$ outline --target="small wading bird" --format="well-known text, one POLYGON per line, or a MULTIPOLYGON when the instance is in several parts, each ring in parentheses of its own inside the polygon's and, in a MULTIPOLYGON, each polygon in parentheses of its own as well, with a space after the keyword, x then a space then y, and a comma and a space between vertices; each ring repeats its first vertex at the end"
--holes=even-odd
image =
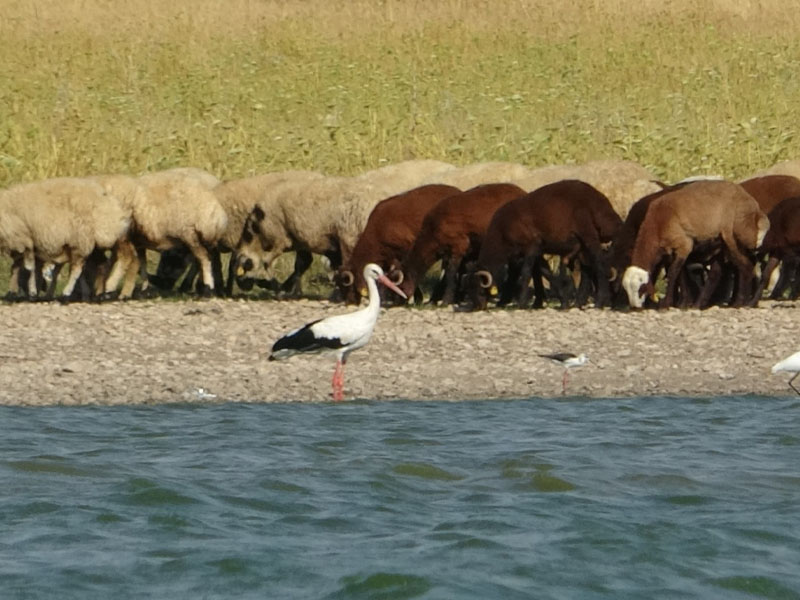
POLYGON ((550 360, 564 367, 564 371, 562 379, 562 395, 566 393, 566 389, 568 380, 568 373, 571 368, 582 366, 590 359, 583 353, 577 355, 570 353, 555 353, 553 354, 540 354, 539 356, 550 360))
POLYGON ((344 380, 344 366, 351 352, 366 345, 370 338, 380 311, 380 297, 376 282, 378 281, 402 297, 407 297, 394 283, 385 276, 382 269, 374 263, 369 263, 364 267, 363 274, 368 287, 368 305, 363 309, 350 313, 332 316, 311 322, 290 332, 275 342, 269 357, 270 361, 287 358, 295 354, 306 353, 335 353, 337 361, 332 380, 333 401, 343 400, 344 380))
POLYGON ((794 373, 788 382, 788 385, 800 396, 800 390, 793 385, 793 381, 800 373, 800 352, 797 352, 779 362, 772 367, 771 372, 774 374, 782 371, 794 373))

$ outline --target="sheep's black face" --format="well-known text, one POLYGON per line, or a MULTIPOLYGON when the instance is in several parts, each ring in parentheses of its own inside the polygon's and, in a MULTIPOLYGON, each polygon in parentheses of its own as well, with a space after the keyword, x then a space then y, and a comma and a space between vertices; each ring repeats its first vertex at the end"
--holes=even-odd
POLYGON ((487 306, 489 297, 489 289, 491 288, 484 287, 482 278, 476 273, 474 273, 469 276, 468 290, 473 310, 485 310, 487 306))
POLYGON ((356 279, 353 273, 350 269, 340 268, 334 273, 334 282, 340 294, 341 299, 347 304, 359 305, 361 298, 356 285, 356 279))

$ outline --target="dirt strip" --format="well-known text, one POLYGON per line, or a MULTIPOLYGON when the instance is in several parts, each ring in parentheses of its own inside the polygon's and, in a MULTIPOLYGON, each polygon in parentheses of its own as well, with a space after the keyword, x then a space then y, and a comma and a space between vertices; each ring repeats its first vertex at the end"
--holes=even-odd
MULTIPOLYGON (((370 344, 352 354, 345 374, 345 393, 347 398, 448 400, 561 396, 562 369, 537 354, 564 351, 588 354, 590 363, 571 371, 567 395, 598 397, 669 395, 692 396, 743 394, 790 396, 789 374, 771 375, 770 366, 800 348, 797 338, 800 308, 795 302, 766 302, 756 309, 671 310, 628 313, 605 310, 491 310, 472 314, 442 309, 393 308, 383 311, 370 344)), ((126 404, 197 401, 272 402, 329 400, 334 359, 330 356, 303 356, 275 362, 266 361, 272 343, 282 334, 310 320, 354 309, 318 301, 195 300, 186 302, 140 301, 93 304, 24 303, 0 305, 0 405, 35 405, 126 404)))

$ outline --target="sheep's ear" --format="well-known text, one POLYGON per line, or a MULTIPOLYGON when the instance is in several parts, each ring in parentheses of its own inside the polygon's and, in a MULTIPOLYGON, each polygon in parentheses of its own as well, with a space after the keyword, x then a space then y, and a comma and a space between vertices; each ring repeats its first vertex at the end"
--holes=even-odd
POLYGON ((250 229, 246 227, 243 231, 242 234, 241 238, 244 243, 248 244, 252 242, 254 238, 254 236, 250 229))
POLYGON ((263 209, 259 206, 255 206, 252 213, 255 220, 260 222, 261 221, 265 219, 266 215, 263 209))

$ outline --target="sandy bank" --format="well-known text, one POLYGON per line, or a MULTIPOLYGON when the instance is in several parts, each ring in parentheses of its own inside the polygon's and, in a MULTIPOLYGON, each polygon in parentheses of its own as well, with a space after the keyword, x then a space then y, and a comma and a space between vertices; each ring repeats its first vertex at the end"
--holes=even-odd
MULTIPOLYGON (((536 354, 557 351, 586 352, 592 363, 571 373, 568 394, 593 397, 659 395, 793 394, 786 384, 789 374, 770 375, 772 364, 800 348, 796 336, 800 307, 792 302, 764 302, 760 308, 624 313, 602 310, 494 310, 478 313, 458 313, 448 309, 390 309, 383 312, 370 345, 352 355, 346 371, 346 395, 350 398, 448 399, 555 396, 561 395, 561 369, 536 354)), ((268 351, 276 337, 311 319, 352 309, 317 301, 248 301, 210 300, 182 302, 150 301, 61 305, 54 303, 0 305, 0 405, 107 404, 195 401, 324 401, 329 397, 333 360, 325 356, 297 357, 282 362, 267 362, 268 351)))

